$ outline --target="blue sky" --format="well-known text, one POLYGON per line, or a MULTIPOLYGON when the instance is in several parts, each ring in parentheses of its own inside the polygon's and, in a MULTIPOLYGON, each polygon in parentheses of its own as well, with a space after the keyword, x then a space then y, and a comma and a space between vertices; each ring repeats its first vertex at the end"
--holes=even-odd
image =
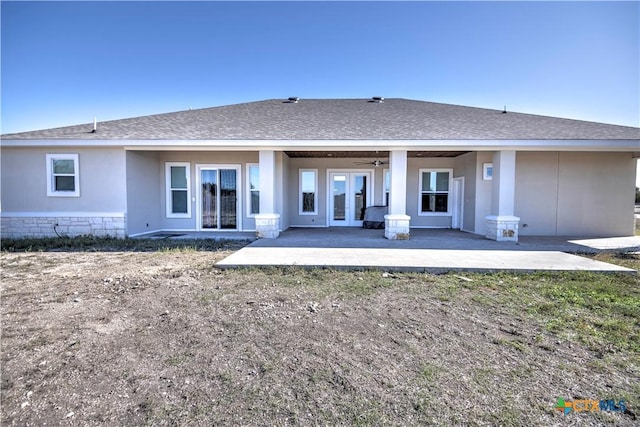
POLYGON ((216 2, 1 2, 1 103, 2 133, 30 130, 119 118, 273 98, 368 98, 372 96, 399 97, 500 109, 506 104, 509 110, 640 127, 640 2, 622 2, 216 2))

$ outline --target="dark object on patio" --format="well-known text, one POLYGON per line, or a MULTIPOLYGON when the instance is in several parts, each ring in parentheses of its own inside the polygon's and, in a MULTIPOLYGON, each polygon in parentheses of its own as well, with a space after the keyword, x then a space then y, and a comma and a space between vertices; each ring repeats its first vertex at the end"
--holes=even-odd
POLYGON ((388 212, 388 206, 371 206, 366 208, 363 224, 363 228, 368 229, 385 229, 385 222, 384 217, 388 212))

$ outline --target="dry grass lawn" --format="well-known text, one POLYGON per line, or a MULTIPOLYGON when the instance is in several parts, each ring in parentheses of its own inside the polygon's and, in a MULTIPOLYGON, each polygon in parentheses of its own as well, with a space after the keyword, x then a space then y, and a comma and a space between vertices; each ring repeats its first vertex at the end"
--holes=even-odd
MULTIPOLYGON (((3 241, 1 284, 2 351, 1 356, 1 422, 2 426, 55 425, 258 425, 468 425, 472 426, 637 425, 640 412, 640 280, 634 275, 567 273, 545 274, 451 274, 445 275, 293 269, 217 270, 213 264, 234 249, 197 243, 80 242, 23 246, 3 241), (555 409, 557 398, 625 400, 626 412, 573 412, 565 415, 555 409)), ((639 256, 600 255, 601 259, 640 269, 639 256)))

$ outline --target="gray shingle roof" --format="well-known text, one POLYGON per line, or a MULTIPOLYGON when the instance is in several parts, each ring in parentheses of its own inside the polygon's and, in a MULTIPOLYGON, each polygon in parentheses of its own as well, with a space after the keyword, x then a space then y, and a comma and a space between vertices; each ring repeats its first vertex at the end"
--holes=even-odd
POLYGON ((93 123, 29 132, 1 135, 4 140, 539 140, 640 140, 640 128, 534 115, 471 107, 402 99, 386 99, 381 104, 365 99, 301 99, 297 104, 276 99, 118 120, 99 122, 97 133, 91 133, 93 123))

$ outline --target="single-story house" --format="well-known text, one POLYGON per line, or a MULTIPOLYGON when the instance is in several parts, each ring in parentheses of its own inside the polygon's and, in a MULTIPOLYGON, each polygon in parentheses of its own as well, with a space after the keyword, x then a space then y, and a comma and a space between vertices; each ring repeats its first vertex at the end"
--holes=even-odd
POLYGON ((160 231, 256 231, 259 237, 274 238, 288 227, 322 227, 361 226, 367 206, 385 206, 385 236, 390 239, 409 238, 411 228, 454 228, 499 240, 517 240, 519 235, 562 236, 633 236, 636 163, 640 150, 640 128, 405 99, 367 99, 276 99, 5 135, 1 136, 1 232, 4 237, 79 235, 137 236, 160 231))

